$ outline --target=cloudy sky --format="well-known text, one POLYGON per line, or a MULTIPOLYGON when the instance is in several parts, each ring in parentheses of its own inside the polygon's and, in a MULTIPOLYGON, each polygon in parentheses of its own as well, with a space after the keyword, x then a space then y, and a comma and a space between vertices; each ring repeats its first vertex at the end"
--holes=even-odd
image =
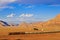
POLYGON ((16 22, 17 23, 22 21, 31 22, 42 21, 46 21, 54 17, 58 14, 60 13, 60 0, 0 0, 0 20, 3 20, 9 22, 16 22))

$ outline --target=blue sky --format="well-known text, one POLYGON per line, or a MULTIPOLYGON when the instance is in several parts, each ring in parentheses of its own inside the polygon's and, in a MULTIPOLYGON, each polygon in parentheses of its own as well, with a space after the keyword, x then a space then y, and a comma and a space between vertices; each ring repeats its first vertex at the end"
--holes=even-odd
POLYGON ((46 21, 53 18, 58 14, 60 13, 60 0, 0 0, 0 20, 5 20, 3 21, 14 23, 14 22, 17 23, 22 21, 31 22, 42 21, 46 21))

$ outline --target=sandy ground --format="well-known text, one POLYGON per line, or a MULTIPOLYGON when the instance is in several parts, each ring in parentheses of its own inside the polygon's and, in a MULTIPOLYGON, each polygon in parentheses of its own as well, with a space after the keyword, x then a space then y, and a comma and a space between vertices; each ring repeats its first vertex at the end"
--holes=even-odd
POLYGON ((4 36, 0 36, 0 40, 60 40, 60 33, 48 33, 46 34, 27 34, 15 35, 4 35, 6 36, 2 35, 4 36))

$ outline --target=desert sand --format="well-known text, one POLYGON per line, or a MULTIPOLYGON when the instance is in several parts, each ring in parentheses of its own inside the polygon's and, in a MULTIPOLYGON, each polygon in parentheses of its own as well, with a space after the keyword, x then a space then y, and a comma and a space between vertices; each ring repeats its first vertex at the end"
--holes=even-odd
POLYGON ((32 31, 32 33, 37 32, 35 33, 40 32, 51 32, 60 31, 60 15, 59 13, 57 16, 47 21, 43 22, 39 22, 29 23, 23 22, 21 23, 17 26, 11 26, 13 25, 8 26, 4 26, 3 27, 4 23, 0 22, 0 39, 8 38, 9 39, 13 40, 19 38, 17 39, 21 38, 23 40, 46 40, 44 39, 49 40, 60 40, 59 36, 60 38, 60 32, 58 33, 52 33, 48 34, 50 33, 45 34, 25 34, 21 35, 23 34, 19 35, 11 35, 10 37, 9 33, 14 32, 26 32, 27 33, 27 32, 31 33, 32 31))

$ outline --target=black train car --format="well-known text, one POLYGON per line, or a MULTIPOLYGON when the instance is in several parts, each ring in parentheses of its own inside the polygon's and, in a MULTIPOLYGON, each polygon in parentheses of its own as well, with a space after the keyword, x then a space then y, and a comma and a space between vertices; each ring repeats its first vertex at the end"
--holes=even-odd
POLYGON ((10 32, 9 35, 16 35, 25 34, 25 32, 10 32))

